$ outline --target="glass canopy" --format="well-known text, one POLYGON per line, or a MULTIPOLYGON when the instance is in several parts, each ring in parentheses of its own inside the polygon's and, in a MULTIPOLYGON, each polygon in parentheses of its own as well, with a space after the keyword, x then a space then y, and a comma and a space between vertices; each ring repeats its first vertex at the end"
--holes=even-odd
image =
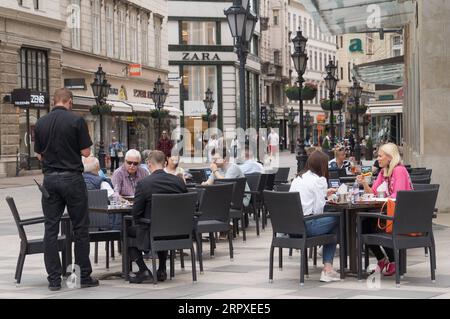
POLYGON ((398 57, 390 58, 376 61, 368 63, 357 65, 353 68, 353 73, 357 80, 368 83, 379 84, 383 84, 401 86, 403 85, 404 75, 404 59, 403 55, 398 57))

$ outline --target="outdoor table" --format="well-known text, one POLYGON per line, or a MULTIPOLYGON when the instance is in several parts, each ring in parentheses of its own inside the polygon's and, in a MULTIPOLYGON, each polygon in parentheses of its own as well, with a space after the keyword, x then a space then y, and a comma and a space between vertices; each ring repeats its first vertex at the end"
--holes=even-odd
MULTIPOLYGON (((357 274, 357 223, 356 221, 357 213, 362 211, 375 210, 374 213, 379 213, 383 205, 383 201, 360 201, 355 203, 348 202, 344 203, 327 202, 328 207, 337 210, 344 212, 345 224, 345 247, 339 248, 345 250, 345 256, 349 258, 349 270, 350 274, 357 274)), ((345 260, 344 264, 347 265, 347 260, 345 260)))
MULTIPOLYGON (((93 213, 98 213, 117 214, 121 214, 122 220, 122 227, 125 227, 124 222, 124 216, 130 215, 132 211, 132 205, 124 206, 115 206, 109 205, 106 207, 89 207, 89 211, 93 213)), ((109 277, 114 276, 125 278, 126 274, 125 273, 125 263, 127 260, 126 256, 128 252, 122 251, 122 271, 115 273, 109 273, 98 278, 101 279, 105 279, 109 277)), ((125 243, 122 242, 123 249, 125 249, 125 243)))

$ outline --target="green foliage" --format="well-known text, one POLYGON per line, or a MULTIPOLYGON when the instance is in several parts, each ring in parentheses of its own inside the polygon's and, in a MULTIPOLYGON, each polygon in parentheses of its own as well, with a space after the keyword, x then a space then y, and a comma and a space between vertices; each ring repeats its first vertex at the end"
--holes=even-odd
MULTIPOLYGON (((320 104, 321 102, 321 106, 324 111, 330 111, 330 100, 328 99, 321 99, 320 104)), ((341 100, 333 100, 333 111, 338 111, 342 109, 343 105, 343 101, 341 100)))
POLYGON ((162 109, 160 111, 156 109, 150 111, 150 117, 156 119, 160 118, 162 119, 164 118, 169 117, 169 111, 162 109))
POLYGON ((322 144, 322 148, 328 150, 330 149, 330 145, 328 140, 329 139, 325 138, 322 144))
POLYGON ((107 104, 103 104, 99 105, 93 105, 90 109, 91 114, 94 115, 102 115, 111 114, 112 106, 113 105, 107 104))
MULTIPOLYGON (((315 98, 317 94, 317 86, 311 83, 306 83, 303 88, 302 91, 302 100, 311 100, 315 98)), ((285 93, 289 100, 298 101, 299 99, 299 88, 295 86, 293 87, 288 87, 285 89, 285 93)))

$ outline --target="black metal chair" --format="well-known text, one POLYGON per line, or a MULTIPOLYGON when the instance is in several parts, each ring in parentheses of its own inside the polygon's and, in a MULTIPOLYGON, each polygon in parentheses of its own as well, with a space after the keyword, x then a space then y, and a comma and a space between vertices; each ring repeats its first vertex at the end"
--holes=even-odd
POLYGON ((431 280, 435 282, 435 245, 432 227, 432 217, 438 193, 438 189, 428 190, 400 191, 397 194, 395 212, 393 217, 382 214, 363 212, 357 214, 358 252, 358 279, 362 280, 362 249, 363 245, 375 245, 392 248, 394 252, 396 267, 396 285, 400 286, 400 273, 406 269, 406 265, 399 265, 400 253, 404 252, 408 249, 426 247, 430 248, 431 280), (393 221, 393 226, 392 233, 382 233, 362 234, 362 220, 365 218, 378 218, 387 221, 393 221), (410 233, 421 233, 421 236, 409 236, 410 233))
POLYGON ((207 178, 207 177, 204 170, 194 170, 190 169, 189 172, 192 176, 192 181, 196 184, 200 184, 208 179, 207 178))
MULTIPOLYGON (((273 282, 273 270, 274 248, 279 247, 279 267, 282 268, 282 248, 301 249, 300 276, 300 285, 304 285, 304 275, 308 273, 307 249, 315 246, 327 244, 338 244, 343 248, 343 237, 344 231, 343 214, 338 212, 328 212, 323 214, 304 217, 301 202, 300 196, 298 192, 286 192, 264 191, 264 201, 270 213, 271 217, 273 232, 273 236, 270 250, 269 273, 269 281, 273 282), (332 216, 338 218, 339 222, 339 230, 338 234, 328 234, 311 237, 306 236, 306 230, 305 221, 321 218, 321 217, 332 216), (296 238, 290 236, 289 238, 281 237, 277 237, 277 234, 285 234, 296 235, 296 238)), ((340 271, 341 279, 344 279, 344 250, 340 248, 340 271)))
MULTIPOLYGON (((19 236, 21 241, 20 246, 20 250, 16 268, 15 277, 16 283, 20 285, 26 255, 39 254, 44 254, 44 242, 43 238, 30 240, 27 237, 24 227, 30 225, 43 224, 45 220, 44 216, 25 219, 21 219, 13 198, 8 196, 6 199, 7 203, 10 208, 12 214, 18 230, 19 236)), ((66 269, 69 257, 67 250, 66 235, 59 236, 57 241, 58 249, 62 254, 62 269, 63 275, 66 275, 66 269)), ((63 233, 67 234, 69 232, 63 227, 67 227, 67 223, 62 222, 63 233)))
POLYGON ((195 261, 195 255, 193 243, 194 215, 196 208, 197 194, 193 193, 187 193, 183 194, 152 194, 152 203, 151 220, 146 220, 142 219, 141 222, 148 222, 150 225, 150 242, 154 280, 154 284, 157 284, 156 275, 156 260, 158 251, 170 251, 170 280, 175 276, 174 253, 176 250, 189 249, 191 253, 192 271, 193 282, 197 281, 195 261))
POLYGON ((432 169, 420 168, 413 168, 411 171, 410 175, 419 175, 424 176, 431 177, 432 173, 432 169))
MULTIPOLYGON (((111 257, 114 258, 114 241, 118 241, 120 244, 121 236, 121 231, 111 229, 108 213, 101 213, 89 211, 90 225, 89 236, 90 242, 95 242, 94 251, 94 263, 98 263, 98 242, 105 242, 106 258, 106 268, 109 269, 110 245, 111 243, 111 257)), ((88 208, 107 208, 108 202, 107 190, 88 190, 88 208)))
POLYGON ((279 167, 277 171, 275 176, 274 183, 276 185, 284 183, 288 183, 288 179, 290 170, 290 167, 279 167))
POLYGON ((230 227, 229 220, 233 189, 234 186, 232 183, 203 186, 201 187, 204 188, 204 193, 202 201, 199 208, 198 217, 195 227, 197 246, 197 253, 200 265, 200 273, 203 273, 202 242, 202 233, 209 233, 210 241, 210 251, 211 257, 213 257, 215 248, 214 235, 215 232, 227 232, 228 234, 229 249, 230 259, 233 260, 232 228, 230 227))
POLYGON ((247 178, 243 178, 227 179, 218 179, 214 181, 215 184, 232 183, 234 184, 233 191, 232 200, 230 210, 230 220, 233 220, 233 234, 239 234, 238 220, 241 220, 241 224, 243 236, 243 241, 246 242, 245 217, 243 206, 243 199, 245 194, 245 190, 247 182, 247 178))
MULTIPOLYGON (((267 179, 266 181, 265 190, 270 190, 271 192, 274 188, 275 183, 275 179, 276 173, 268 173, 267 179)), ((264 201, 263 199, 262 216, 262 229, 264 230, 267 224, 268 211, 266 206, 264 205, 264 201)), ((264 197, 264 194, 262 194, 262 197, 264 197)))

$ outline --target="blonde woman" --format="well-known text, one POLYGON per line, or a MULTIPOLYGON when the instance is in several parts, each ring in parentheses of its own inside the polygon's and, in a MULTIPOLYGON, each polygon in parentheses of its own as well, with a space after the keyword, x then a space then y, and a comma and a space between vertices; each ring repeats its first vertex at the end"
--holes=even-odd
MULTIPOLYGON (((378 152, 378 161, 380 169, 380 172, 377 179, 374 183, 372 187, 370 187, 362 175, 357 177, 358 182, 363 185, 366 193, 378 194, 378 189, 384 182, 387 187, 385 187, 385 197, 396 198, 397 192, 405 190, 412 190, 412 185, 409 175, 406 169, 401 163, 401 159, 397 145, 392 143, 388 143, 381 146, 378 152)), ((385 269, 384 276, 391 276, 395 274, 396 265, 394 261, 394 253, 392 249, 383 247, 383 248, 386 253, 386 257, 385 255, 379 246, 369 246, 369 248, 374 254, 378 261, 378 269, 381 273, 385 269)), ((377 227, 376 219, 368 219, 363 224, 363 233, 370 233, 375 231, 377 227)))

